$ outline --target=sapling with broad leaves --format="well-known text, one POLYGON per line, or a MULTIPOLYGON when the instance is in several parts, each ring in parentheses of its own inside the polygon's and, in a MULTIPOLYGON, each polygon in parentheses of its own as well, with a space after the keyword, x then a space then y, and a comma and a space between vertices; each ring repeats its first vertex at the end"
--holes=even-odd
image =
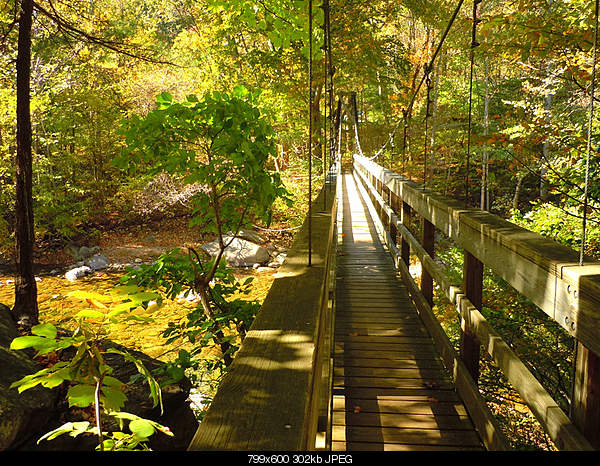
POLYGON ((153 311, 152 303, 162 298, 157 294, 147 292, 139 288, 117 287, 110 294, 76 291, 68 294, 67 298, 89 303, 89 308, 79 311, 74 317, 76 324, 75 331, 69 335, 59 332, 55 326, 49 323, 38 324, 31 329, 32 334, 14 338, 9 349, 16 350, 31 348, 37 350, 36 357, 52 355, 59 359, 52 364, 11 384, 11 388, 16 388, 21 392, 39 385, 50 389, 67 385, 66 397, 70 407, 87 408, 92 406, 94 423, 87 420, 66 423, 42 436, 38 441, 51 440, 66 433, 73 438, 88 433, 97 437, 97 450, 147 450, 149 439, 156 431, 170 436, 174 435, 169 429, 152 420, 144 419, 136 415, 122 411, 127 398, 123 390, 125 383, 115 377, 113 368, 107 361, 107 354, 119 355, 135 366, 141 377, 147 381, 154 407, 159 406, 163 411, 161 388, 158 382, 140 360, 128 351, 103 345, 110 333, 110 326, 115 323, 129 321, 146 322, 152 318, 145 314, 153 311), (120 427, 106 430, 106 415, 112 418, 120 427), (122 431, 127 420, 129 432, 122 431), (75 353, 71 356, 67 356, 69 348, 75 353))
MULTIPOLYGON (((188 185, 200 186, 191 201, 192 217, 190 224, 200 226, 204 232, 214 234, 219 247, 215 257, 190 247, 185 251, 178 249, 163 254, 154 264, 129 271, 122 281, 147 288, 164 290, 167 296, 173 298, 183 293, 192 293, 199 298, 200 305, 189 314, 186 324, 170 324, 164 334, 170 343, 177 338, 184 338, 196 344, 195 354, 210 344, 219 345, 222 357, 220 368, 229 366, 237 349, 236 338, 243 337, 258 308, 258 304, 232 298, 234 294, 248 293, 250 279, 239 284, 223 259, 226 248, 238 237, 241 229, 256 221, 270 224, 273 203, 280 198, 290 206, 291 200, 278 174, 267 170, 268 158, 277 156, 274 131, 260 112, 256 104, 258 94, 238 85, 230 92, 210 92, 200 99, 191 94, 182 102, 177 102, 167 93, 158 95, 155 109, 142 118, 137 116, 125 121, 123 126, 127 147, 117 163, 122 168, 170 174, 179 177, 188 185)), ((190 354, 182 350, 172 370, 182 376, 184 366, 190 366, 190 354)))

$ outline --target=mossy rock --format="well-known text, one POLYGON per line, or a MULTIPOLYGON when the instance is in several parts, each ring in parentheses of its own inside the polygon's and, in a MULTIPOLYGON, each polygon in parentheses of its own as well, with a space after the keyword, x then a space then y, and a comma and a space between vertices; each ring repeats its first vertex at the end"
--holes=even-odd
POLYGON ((13 448, 27 441, 33 436, 39 435, 54 412, 58 394, 42 387, 36 387, 21 393, 16 389, 11 389, 9 385, 25 376, 36 372, 40 369, 39 365, 32 360, 27 352, 9 350, 10 342, 19 335, 15 324, 10 314, 10 308, 0 303, 0 450, 5 450, 13 448))

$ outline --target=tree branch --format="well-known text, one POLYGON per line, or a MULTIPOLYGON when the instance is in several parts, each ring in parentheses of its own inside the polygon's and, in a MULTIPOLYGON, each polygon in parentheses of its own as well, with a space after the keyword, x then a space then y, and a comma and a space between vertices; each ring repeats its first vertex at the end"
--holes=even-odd
MULTIPOLYGON (((35 1, 33 3, 34 9, 55 23, 61 32, 66 35, 79 40, 83 40, 100 46, 113 51, 119 54, 127 56, 147 62, 157 64, 163 64, 180 67, 181 66, 169 61, 156 59, 145 55, 140 55, 126 49, 126 44, 95 36, 84 31, 70 23, 61 17, 54 7, 53 3, 49 0, 49 2, 52 12, 45 8, 35 1)), ((145 52, 151 53, 146 50, 145 52)))

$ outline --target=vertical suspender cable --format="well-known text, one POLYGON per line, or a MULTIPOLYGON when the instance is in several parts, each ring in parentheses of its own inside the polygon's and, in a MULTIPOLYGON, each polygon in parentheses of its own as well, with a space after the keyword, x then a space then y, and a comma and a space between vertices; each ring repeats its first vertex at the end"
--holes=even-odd
POLYGON ((338 100, 336 119, 336 124, 338 135, 337 134, 336 153, 336 160, 341 164, 341 154, 342 132, 342 101, 340 96, 338 100))
POLYGON ((431 68, 428 64, 425 70, 427 91, 426 96, 426 109, 425 120, 424 143, 424 156, 423 179, 423 189, 426 189, 427 175, 428 148, 428 122, 430 114, 431 100, 431 95, 430 97, 432 87, 430 73, 431 75, 431 68))
MULTIPOLYGON (((328 147, 327 128, 327 121, 328 107, 327 96, 324 100, 323 136, 322 143, 322 159, 323 181, 323 210, 326 211, 327 201, 327 151, 328 147)), ((323 52, 323 88, 326 96, 328 85, 327 74, 328 62, 327 47, 326 0, 322 0, 321 7, 323 11, 323 44, 321 48, 323 52)))
POLYGON ((596 73, 597 55, 598 29, 599 5, 599 0, 595 0, 595 17, 594 34, 593 55, 592 70, 590 88, 590 98, 588 124, 588 129, 586 155, 585 182, 584 191, 583 216, 582 231, 582 237, 580 251, 579 265, 583 265, 586 237, 587 211, 589 199, 588 188, 589 190, 589 175, 591 148, 593 124, 594 104, 595 82, 596 73))
POLYGON ((469 94, 469 103, 468 126, 467 143, 466 164, 465 187, 465 202, 468 202, 469 198, 469 183, 470 161, 472 122, 472 91, 473 83, 474 61, 474 49, 480 45, 476 40, 476 29, 478 21, 477 18, 477 6, 483 0, 473 0, 473 14, 472 35, 472 39, 470 49, 470 71, 469 94))
POLYGON ((332 59, 331 42, 330 13, 330 5, 329 0, 325 0, 325 17, 327 36, 327 44, 328 66, 327 74, 328 78, 329 115, 330 135, 330 156, 329 163, 332 164, 334 159, 334 142, 335 138, 333 116, 333 80, 334 72, 332 59))
POLYGON ((352 92, 351 97, 352 105, 352 109, 354 116, 354 128, 356 148, 359 155, 364 156, 362 150, 359 137, 359 129, 358 108, 356 98, 356 92, 352 92))
POLYGON ((308 266, 312 266, 312 133, 313 111, 312 82, 312 4, 312 0, 309 0, 308 5, 308 18, 309 24, 308 28, 309 40, 308 77, 308 91, 309 97, 308 101, 309 109, 309 128, 308 141, 309 175, 308 198, 308 266))
POLYGON ((402 159, 402 175, 405 176, 406 162, 406 156, 408 129, 408 109, 403 109, 403 123, 404 121, 403 130, 403 136, 402 159))

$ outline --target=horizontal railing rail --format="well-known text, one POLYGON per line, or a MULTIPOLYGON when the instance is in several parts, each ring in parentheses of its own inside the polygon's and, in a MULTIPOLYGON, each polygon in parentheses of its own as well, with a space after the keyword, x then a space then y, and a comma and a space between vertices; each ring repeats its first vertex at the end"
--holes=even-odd
POLYGON ((387 244, 425 322, 437 343, 448 366, 453 369, 456 385, 484 441, 489 448, 502 449, 505 442, 494 421, 482 406, 477 387, 480 346, 484 347, 529 407, 559 449, 584 450, 599 448, 600 412, 597 392, 600 381, 597 355, 600 347, 600 263, 579 266, 576 252, 551 240, 517 226, 487 212, 466 207, 457 201, 446 198, 398 175, 361 156, 354 156, 355 176, 372 202, 378 218, 382 236, 387 244), (579 342, 572 412, 569 418, 511 349, 480 313, 482 296, 483 266, 488 267, 543 310, 579 342), (456 242, 465 252, 463 283, 452 282, 434 260, 434 233, 436 228, 456 242), (434 281, 461 315, 462 338, 459 358, 432 311, 434 281), (411 249, 422 265, 421 290, 417 287, 408 270, 411 249), (418 214, 423 220, 423 237, 420 243, 408 228, 410 215, 418 214))
POLYGON ((327 429, 329 413, 332 331, 332 275, 335 271, 337 210, 336 188, 339 168, 337 163, 312 207, 312 229, 311 263, 308 267, 308 217, 298 232, 285 260, 279 269, 270 290, 189 446, 189 450, 291 451, 313 450, 327 446, 329 437, 327 429))

